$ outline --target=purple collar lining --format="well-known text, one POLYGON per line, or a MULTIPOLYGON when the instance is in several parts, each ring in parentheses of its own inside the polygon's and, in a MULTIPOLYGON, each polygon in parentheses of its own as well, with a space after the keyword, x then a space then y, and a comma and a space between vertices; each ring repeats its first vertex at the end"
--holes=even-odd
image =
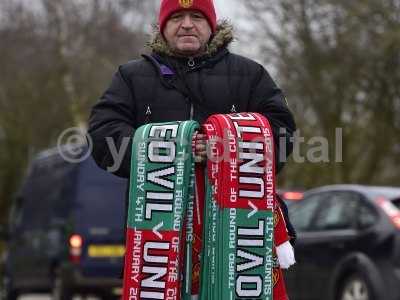
POLYGON ((159 67, 160 71, 163 76, 170 75, 175 75, 174 71, 172 69, 167 66, 163 64, 160 64, 158 60, 152 55, 150 55, 151 60, 159 67))
POLYGON ((175 74, 169 67, 165 65, 160 65, 159 63, 161 73, 163 74, 161 75, 175 75, 175 74))

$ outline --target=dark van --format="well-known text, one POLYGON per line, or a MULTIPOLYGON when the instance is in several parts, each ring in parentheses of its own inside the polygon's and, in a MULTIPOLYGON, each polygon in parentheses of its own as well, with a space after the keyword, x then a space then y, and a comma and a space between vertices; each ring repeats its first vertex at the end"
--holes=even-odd
POLYGON ((23 293, 52 293, 54 299, 70 300, 75 294, 99 296, 103 299, 113 299, 117 297, 122 285, 121 275, 123 266, 124 244, 124 200, 127 181, 116 177, 98 168, 91 157, 80 163, 67 163, 55 150, 41 153, 31 164, 27 177, 22 185, 10 215, 6 250, 2 260, 2 282, 3 298, 13 300, 23 293))

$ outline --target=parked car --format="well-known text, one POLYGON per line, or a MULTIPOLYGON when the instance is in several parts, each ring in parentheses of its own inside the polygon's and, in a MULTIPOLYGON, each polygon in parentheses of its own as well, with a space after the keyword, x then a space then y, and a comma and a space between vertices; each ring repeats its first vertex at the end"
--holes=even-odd
POLYGON ((297 231, 298 235, 295 250, 297 264, 286 273, 286 279, 290 299, 297 300, 325 299, 330 300, 400 300, 400 188, 363 186, 355 185, 338 185, 318 188, 305 193, 304 199, 292 204, 289 208, 291 220, 297 231))
POLYGON ((51 292, 54 299, 71 299, 74 294, 94 294, 106 299, 115 298, 114 291, 122 286, 121 272, 123 268, 124 242, 124 200, 127 182, 99 169, 91 158, 76 164, 65 162, 56 151, 47 151, 39 155, 30 166, 30 170, 20 189, 10 215, 8 233, 2 237, 7 239, 7 246, 1 265, 3 276, 2 285, 3 297, 8 300, 15 300, 21 293, 51 292))

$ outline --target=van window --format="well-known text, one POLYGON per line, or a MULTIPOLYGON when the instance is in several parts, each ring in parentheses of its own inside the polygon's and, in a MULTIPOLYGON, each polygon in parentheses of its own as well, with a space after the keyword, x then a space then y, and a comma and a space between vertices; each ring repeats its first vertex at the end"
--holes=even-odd
POLYGON ((127 185, 127 180, 119 178, 97 167, 91 158, 85 162, 81 167, 79 173, 75 206, 76 222, 82 225, 88 225, 92 227, 124 228, 125 220, 125 193, 127 185))
POLYGON ((77 222, 94 227, 123 228, 125 219, 124 210, 124 187, 120 185, 107 184, 103 183, 95 184, 84 187, 79 194, 76 205, 77 222))
POLYGON ((43 228, 49 226, 53 218, 66 214, 68 205, 67 201, 65 188, 69 182, 72 167, 66 164, 62 165, 56 165, 51 163, 51 161, 45 163, 41 161, 40 162, 36 162, 24 185, 22 192, 21 217, 21 225, 23 228, 36 229, 43 228))

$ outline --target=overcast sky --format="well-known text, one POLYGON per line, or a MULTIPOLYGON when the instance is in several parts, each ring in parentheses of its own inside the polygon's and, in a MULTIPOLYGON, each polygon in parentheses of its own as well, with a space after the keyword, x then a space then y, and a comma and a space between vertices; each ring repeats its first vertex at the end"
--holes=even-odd
POLYGON ((242 29, 246 28, 247 29, 251 28, 253 25, 248 22, 242 17, 239 16, 241 11, 243 10, 243 2, 235 0, 213 0, 217 11, 217 15, 218 19, 229 19, 234 26, 235 32, 235 40, 231 47, 233 51, 243 55, 248 56, 260 62, 259 55, 257 47, 251 46, 250 48, 248 42, 241 38, 242 33, 243 35, 242 29))
POLYGON ((215 5, 217 10, 217 14, 218 18, 233 18, 234 10, 234 8, 232 4, 233 1, 231 0, 214 0, 215 5))

